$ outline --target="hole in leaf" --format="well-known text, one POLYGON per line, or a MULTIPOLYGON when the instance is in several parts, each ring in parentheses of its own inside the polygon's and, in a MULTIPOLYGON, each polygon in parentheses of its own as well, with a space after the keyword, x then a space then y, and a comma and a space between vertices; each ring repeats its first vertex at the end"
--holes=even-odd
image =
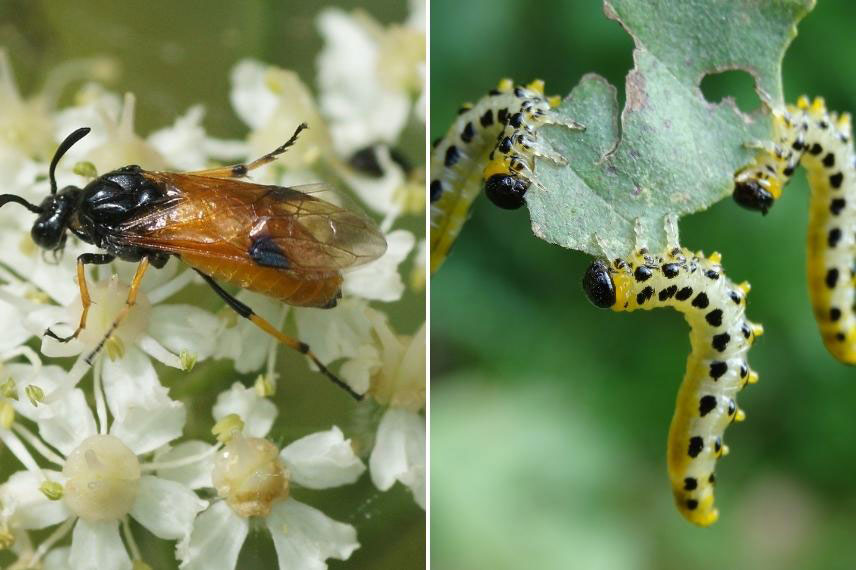
POLYGON ((760 100, 755 91, 755 81, 751 74, 742 70, 730 70, 728 71, 708 74, 702 79, 701 90, 706 100, 713 103, 718 103, 727 97, 733 98, 741 111, 750 112, 760 107, 760 100))

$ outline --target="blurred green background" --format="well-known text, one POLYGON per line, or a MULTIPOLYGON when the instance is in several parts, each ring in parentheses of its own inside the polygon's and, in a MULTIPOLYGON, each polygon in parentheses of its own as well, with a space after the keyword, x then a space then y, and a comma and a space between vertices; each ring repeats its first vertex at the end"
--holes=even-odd
MULTIPOLYGON (((782 199, 765 219, 738 207, 728 198, 709 210, 681 220, 683 246, 722 252, 726 271, 734 281, 751 281, 748 315, 767 329, 749 357, 762 380, 739 395, 748 420, 725 433, 732 452, 717 465, 719 522, 706 530, 687 524, 675 510, 666 473, 665 450, 667 431, 689 347, 687 325, 676 311, 613 313, 592 308, 581 291, 580 279, 591 258, 540 241, 531 234, 527 211, 503 212, 481 199, 447 263, 432 280, 431 339, 432 566, 446 570, 542 568, 629 569, 843 569, 856 567, 856 492, 852 477, 856 467, 856 370, 836 362, 823 348, 812 314, 804 273, 808 190, 800 170, 782 199)), ((531 4, 513 0, 431 1, 431 139, 442 136, 461 103, 478 99, 504 75, 523 83, 537 77, 546 79, 548 93, 566 95, 584 72, 597 72, 619 87, 623 103, 624 77, 632 65, 632 41, 617 23, 603 17, 600 1, 555 0, 531 4)), ((823 0, 803 22, 783 64, 785 91, 789 101, 803 93, 824 95, 831 109, 852 110, 856 105, 854 12, 851 3, 823 0)), ((747 76, 739 73, 705 83, 705 92, 712 101, 733 93, 744 109, 759 105, 747 76)))
MULTIPOLYGON (((193 104, 202 103, 206 106, 205 128, 210 136, 221 138, 244 138, 248 130, 234 113, 229 102, 229 72, 240 59, 251 57, 297 71, 310 88, 315 88, 316 58, 323 44, 314 20, 323 7, 362 8, 382 23, 401 22, 408 16, 407 0, 341 0, 318 2, 268 0, 193 2, 150 0, 143 4, 102 0, 67 2, 57 0, 0 0, 0 47, 6 47, 22 93, 27 96, 39 90, 48 71, 68 59, 105 55, 113 57, 120 66, 120 75, 106 86, 118 92, 131 91, 137 95, 136 129, 142 136, 170 124, 193 104)), ((294 497, 356 527, 361 546, 347 562, 330 561, 330 568, 390 569, 421 568, 425 557, 425 514, 400 484, 385 494, 375 490, 367 474, 356 485, 321 491, 297 490, 294 497)), ((287 386, 276 399, 281 414, 269 437, 283 445, 312 432, 338 425, 366 454, 370 448, 377 412, 368 404, 358 409, 349 397, 311 371, 302 357, 282 348, 277 359, 281 386, 287 386)), ((190 412, 186 436, 211 441, 211 408, 219 392, 238 380, 250 386, 257 376, 235 374, 231 361, 202 362, 186 375, 159 365, 160 378, 171 388, 171 396, 184 401, 190 412)), ((425 319, 424 292, 408 291, 401 302, 379 307, 390 315, 392 326, 403 334, 413 334, 425 319)), ((266 530, 251 533, 238 564, 239 569, 275 568, 274 546, 266 530)), ((131 523, 147 562, 155 569, 175 568, 172 544, 156 539, 135 523, 131 523)), ((400 140, 400 150, 412 164, 423 164, 425 135, 420 128, 409 128, 400 140)), ((168 302, 190 302, 216 312, 224 305, 213 293, 200 287, 188 289, 168 302)), ((396 225, 423 237, 424 221, 419 215, 402 218, 396 225)), ((5 452, 0 452, 0 481, 21 467, 5 452)), ((406 282, 412 267, 412 258, 400 267, 406 282)), ((79 83, 64 92, 62 105, 70 101, 79 83)), ((10 562, 0 552, 0 569, 10 562)), ((91 380, 83 386, 91 395, 91 380)))

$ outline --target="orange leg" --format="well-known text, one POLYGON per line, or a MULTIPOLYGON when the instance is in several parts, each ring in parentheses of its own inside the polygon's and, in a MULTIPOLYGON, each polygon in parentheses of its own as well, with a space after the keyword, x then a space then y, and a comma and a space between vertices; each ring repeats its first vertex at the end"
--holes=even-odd
POLYGON ((223 289, 209 276, 197 270, 202 277, 214 290, 236 313, 249 320, 263 331, 277 339, 280 343, 309 357, 313 362, 326 377, 357 400, 362 400, 363 396, 355 391, 347 384, 327 369, 312 352, 307 344, 284 334, 276 328, 269 322, 258 315, 246 305, 242 303, 223 289))
POLYGON ((102 254, 84 253, 77 257, 77 275, 81 298, 82 306, 82 312, 79 324, 77 328, 72 335, 65 337, 59 337, 49 329, 45 330, 45 335, 64 343, 78 337, 81 332, 85 327, 89 308, 91 305, 91 299, 89 295, 84 267, 88 264, 93 264, 97 265, 108 264, 114 260, 115 256, 108 254, 102 254))
POLYGON ((243 178, 251 171, 257 168, 272 162, 289 148, 294 145, 299 135, 303 130, 308 128, 307 123, 301 123, 287 142, 276 149, 260 158, 253 161, 248 164, 244 163, 231 166, 186 173, 193 175, 212 178, 243 178))
POLYGON ((86 358, 86 363, 91 365, 94 359, 102 349, 107 341, 121 324, 135 304, 140 285, 145 273, 149 266, 149 260, 145 256, 141 261, 132 280, 124 307, 119 312, 107 332, 92 352, 86 358))

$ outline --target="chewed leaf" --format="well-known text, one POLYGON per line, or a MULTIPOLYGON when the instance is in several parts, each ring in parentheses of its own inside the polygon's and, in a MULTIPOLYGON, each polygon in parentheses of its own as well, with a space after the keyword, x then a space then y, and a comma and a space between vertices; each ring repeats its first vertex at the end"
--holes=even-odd
POLYGON ((666 247, 665 218, 670 213, 680 216, 703 210, 732 193, 734 172, 752 159, 755 151, 745 146, 755 140, 769 139, 772 127, 765 107, 751 114, 741 113, 730 98, 716 104, 706 101, 699 85, 706 74, 739 69, 752 74, 761 99, 774 104, 782 104, 781 63, 785 49, 796 34, 796 23, 814 7, 814 0, 783 0, 769 3, 752 0, 688 0, 680 2, 627 0, 605 0, 605 15, 618 21, 635 40, 634 67, 626 78, 626 104, 620 116, 615 88, 597 75, 586 75, 561 104, 559 111, 586 126, 586 132, 574 132, 559 126, 544 126, 543 137, 568 160, 565 166, 537 159, 533 184, 526 196, 534 234, 547 242, 596 255, 625 256, 635 247, 634 220, 639 218, 646 245, 656 251, 666 247))

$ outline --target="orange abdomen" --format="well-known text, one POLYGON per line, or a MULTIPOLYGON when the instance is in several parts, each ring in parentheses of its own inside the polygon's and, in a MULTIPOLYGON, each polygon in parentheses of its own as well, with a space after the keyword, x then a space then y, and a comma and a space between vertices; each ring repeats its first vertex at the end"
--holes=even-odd
POLYGON ((332 307, 340 296, 342 277, 338 272, 326 272, 306 273, 299 279, 280 269, 262 266, 250 261, 241 261, 189 254, 183 254, 179 257, 186 263, 218 281, 231 284, 275 298, 294 306, 328 308, 332 307))

